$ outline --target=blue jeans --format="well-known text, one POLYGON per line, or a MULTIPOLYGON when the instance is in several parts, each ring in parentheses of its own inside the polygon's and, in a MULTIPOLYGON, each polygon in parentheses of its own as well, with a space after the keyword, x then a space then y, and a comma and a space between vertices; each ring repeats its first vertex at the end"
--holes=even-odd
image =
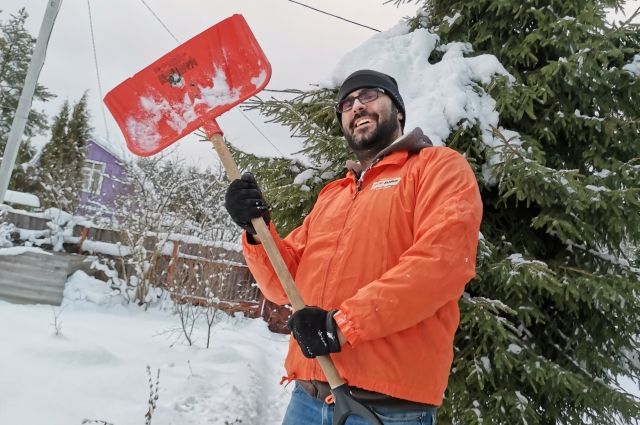
MULTIPOLYGON (((297 384, 296 384, 283 420, 282 425, 332 425, 334 404, 330 405, 310 396, 297 384)), ((398 411, 398 409, 392 409, 380 407, 372 408, 384 425, 435 425, 436 408, 427 408, 411 411, 398 411)), ((361 418, 356 416, 351 416, 346 421, 345 425, 372 425, 361 418)))

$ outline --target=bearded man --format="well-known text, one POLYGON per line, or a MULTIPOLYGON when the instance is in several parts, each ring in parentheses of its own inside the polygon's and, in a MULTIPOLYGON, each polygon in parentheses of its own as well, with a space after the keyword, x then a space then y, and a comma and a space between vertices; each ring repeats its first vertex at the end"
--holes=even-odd
MULTIPOLYGON (((268 207, 252 173, 247 173, 231 184, 227 192, 225 205, 234 221, 246 230, 243 236, 243 250, 248 265, 265 297, 276 303, 287 304, 288 299, 251 224, 251 218, 263 216, 307 307, 295 312, 287 322, 292 334, 285 366, 289 378, 296 384, 282 425, 320 425, 332 422, 333 406, 327 398, 331 390, 313 357, 329 354, 341 375, 351 388, 354 397, 375 412, 383 423, 426 425, 435 423, 436 410, 442 403, 453 359, 453 341, 459 322, 458 302, 466 284, 474 277, 482 204, 474 173, 463 156, 448 147, 435 147, 418 127, 404 135, 405 106, 394 77, 372 70, 359 70, 348 76, 339 90, 336 106, 337 119, 347 143, 357 161, 348 161, 346 176, 326 185, 302 225, 281 239, 269 217, 268 207)), ((346 424, 365 424, 359 417, 349 417, 346 424)))

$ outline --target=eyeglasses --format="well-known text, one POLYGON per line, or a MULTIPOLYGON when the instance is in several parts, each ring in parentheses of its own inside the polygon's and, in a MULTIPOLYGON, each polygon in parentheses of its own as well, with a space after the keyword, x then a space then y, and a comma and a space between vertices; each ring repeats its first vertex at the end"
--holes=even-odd
POLYGON ((377 99, 380 93, 385 93, 384 89, 378 88, 368 88, 362 90, 358 95, 354 96, 350 96, 337 103, 335 107, 337 112, 340 113, 346 112, 352 109, 354 105, 356 99, 363 104, 371 102, 376 99, 377 99))

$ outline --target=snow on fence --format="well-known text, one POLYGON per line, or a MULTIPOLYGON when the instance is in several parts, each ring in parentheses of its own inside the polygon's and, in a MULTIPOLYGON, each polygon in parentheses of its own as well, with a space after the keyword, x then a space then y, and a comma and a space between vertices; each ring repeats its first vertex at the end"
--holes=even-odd
MULTIPOLYGON (((159 239, 165 241, 154 264, 152 275, 154 284, 183 294, 185 289, 194 290, 193 297, 205 296, 205 290, 212 291, 215 297, 225 302, 260 302, 260 295, 253 277, 248 270, 241 252, 235 244, 206 241, 181 235, 171 235, 160 238, 154 235, 144 237, 144 247, 151 252, 158 249, 159 239)), ((124 245, 125 235, 119 231, 76 224, 65 229, 58 229, 50 224, 51 220, 40 214, 29 213, 17 210, 10 210, 5 213, 4 221, 14 225, 14 243, 26 242, 45 248, 52 248, 54 236, 48 233, 61 232, 63 241, 62 246, 65 251, 88 255, 94 254, 100 257, 113 259, 116 266, 120 265, 119 273, 131 275, 133 265, 121 260, 130 255, 130 248, 124 245)))
MULTIPOLYGON (((145 237, 143 245, 150 252, 158 251, 159 256, 152 262, 151 279, 152 283, 170 292, 177 301, 198 304, 212 304, 230 313, 241 312, 250 317, 263 317, 273 331, 287 332, 285 323, 290 311, 264 300, 246 264, 240 248, 237 244, 202 240, 184 235, 167 235, 150 235, 145 237)), ((126 246, 124 233, 116 230, 96 227, 86 222, 70 222, 61 227, 45 215, 10 209, 5 211, 1 221, 15 225, 13 234, 14 244, 28 244, 52 250, 57 239, 57 249, 86 256, 94 255, 112 262, 120 276, 132 275, 134 265, 126 260, 131 257, 131 247, 126 246)), ((96 277, 106 279, 99 271, 93 270, 96 277)))
MULTIPOLYGON (((259 302, 260 294, 254 279, 245 263, 242 253, 234 244, 206 241, 179 235, 149 235, 144 238, 143 246, 150 252, 159 251, 159 255, 151 264, 154 285, 181 295, 187 294, 195 300, 205 297, 214 298, 227 302, 259 302)), ((130 256, 130 247, 123 245, 124 236, 120 231, 77 225, 73 229, 72 236, 66 239, 75 242, 68 247, 80 253, 94 254, 115 259, 115 264, 120 266, 119 272, 123 275, 132 275, 134 264, 117 260, 130 256)))

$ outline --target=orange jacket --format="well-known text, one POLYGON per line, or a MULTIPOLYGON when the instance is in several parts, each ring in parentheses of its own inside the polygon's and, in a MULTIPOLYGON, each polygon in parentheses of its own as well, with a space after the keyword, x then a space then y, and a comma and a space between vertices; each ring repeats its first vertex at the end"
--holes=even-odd
MULTIPOLYGON (((441 405, 453 358, 453 338, 459 323, 458 301, 465 285, 475 274, 475 265, 482 206, 476 179, 465 158, 447 147, 432 147, 420 129, 416 129, 386 148, 358 184, 353 170, 344 178, 330 183, 322 190, 313 209, 300 227, 282 240, 271 223, 270 230, 306 304, 339 311, 334 317, 349 343, 342 346, 342 351, 331 356, 340 374, 349 385, 412 401, 441 405)), ((279 305, 288 301, 261 245, 250 245, 244 235, 243 246, 247 263, 265 296, 279 305)), ((295 341, 291 339, 285 367, 290 377, 307 380, 325 380, 317 361, 304 358, 295 341)))

